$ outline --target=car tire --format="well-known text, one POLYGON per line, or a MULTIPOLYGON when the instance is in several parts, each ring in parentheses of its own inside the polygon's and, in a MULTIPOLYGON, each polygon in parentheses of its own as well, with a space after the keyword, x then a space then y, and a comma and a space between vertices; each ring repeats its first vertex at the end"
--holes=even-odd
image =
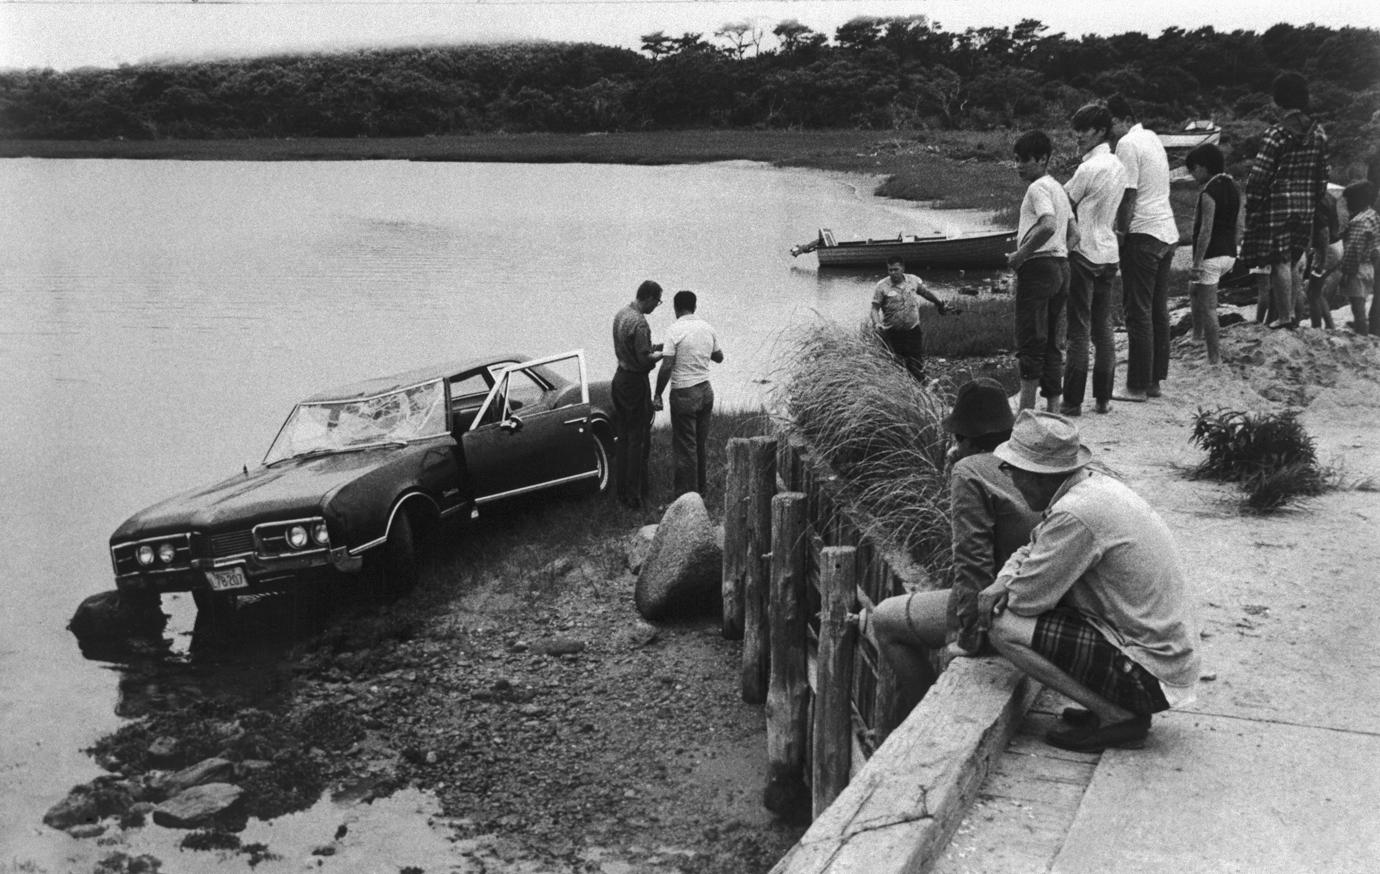
POLYGON ((236 613, 237 603, 237 596, 233 593, 216 592, 208 590, 193 590, 192 595, 197 612, 194 628, 194 636, 202 632, 213 634, 223 634, 232 628, 236 613))
POLYGON ((613 449, 610 440, 596 433, 593 437, 593 445, 598 476, 593 479, 592 493, 599 495, 606 494, 610 488, 613 449))
POLYGON ((386 541, 381 550, 377 570, 385 595, 395 597, 408 593, 416 587, 420 574, 420 569, 414 525, 406 509, 397 512, 392 522, 386 541))

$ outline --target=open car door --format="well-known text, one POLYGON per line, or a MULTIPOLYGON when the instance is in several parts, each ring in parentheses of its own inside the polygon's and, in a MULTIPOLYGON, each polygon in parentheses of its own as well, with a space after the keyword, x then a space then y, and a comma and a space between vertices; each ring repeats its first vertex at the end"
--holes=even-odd
POLYGON ((496 381, 469 430, 461 435, 465 463, 476 506, 525 493, 597 476, 592 445, 588 383, 582 349, 512 365, 496 375, 496 381))

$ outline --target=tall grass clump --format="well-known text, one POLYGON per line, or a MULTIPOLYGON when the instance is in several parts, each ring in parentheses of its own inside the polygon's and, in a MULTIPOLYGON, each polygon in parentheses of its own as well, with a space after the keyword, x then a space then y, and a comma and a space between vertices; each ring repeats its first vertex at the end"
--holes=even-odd
POLYGON ((1246 492, 1245 506, 1248 510, 1265 513, 1279 509, 1301 497, 1322 494, 1330 485, 1330 473, 1319 466, 1314 441, 1298 420, 1298 410, 1275 414, 1257 414, 1221 409, 1210 411, 1199 409, 1195 415, 1191 442, 1208 452, 1207 458, 1194 470, 1195 476, 1240 484, 1246 492))
POLYGON ((950 526, 945 457, 949 438, 940 423, 947 410, 943 399, 921 387, 889 352, 869 327, 847 328, 832 324, 822 324, 801 330, 780 380, 781 406, 789 424, 839 476, 844 497, 871 532, 892 547, 906 552, 938 575, 949 567, 950 526))

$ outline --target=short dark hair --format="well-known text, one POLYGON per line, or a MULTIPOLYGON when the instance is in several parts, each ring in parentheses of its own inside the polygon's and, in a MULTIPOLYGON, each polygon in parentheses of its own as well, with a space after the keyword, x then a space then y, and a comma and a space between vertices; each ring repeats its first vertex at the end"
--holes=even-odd
POLYGON ((1133 121, 1138 120, 1138 117, 1127 99, 1121 93, 1116 93, 1107 98, 1106 105, 1112 117, 1118 119, 1125 119, 1133 121))
POLYGON ((1223 172, 1225 165, 1224 155, 1218 146, 1210 143, 1204 143, 1190 150, 1185 158, 1185 164, 1190 170, 1195 167, 1202 167, 1209 173, 1215 175, 1223 172))
POLYGON ((660 298, 662 294, 662 288, 657 282, 650 280, 645 280, 639 286, 636 293, 636 299, 640 301, 649 300, 655 298, 660 298))
POLYGON ((1100 132, 1105 136, 1110 136, 1112 124, 1112 115, 1105 104, 1094 102, 1080 107, 1073 115, 1071 119, 1071 127, 1076 131, 1095 130, 1100 132))
POLYGON ((1031 130, 1022 134, 1015 142, 1013 146, 1013 151, 1018 160, 1046 160, 1052 155, 1052 144, 1048 135, 1041 130, 1031 130))
POLYGON ((899 256, 892 256, 887 258, 886 263, 888 267, 893 264, 899 265, 904 268, 905 264, 904 259, 899 256))
POLYGON ((1349 212, 1354 215, 1373 205, 1376 197, 1376 186, 1368 180, 1360 180, 1348 184, 1343 191, 1343 196, 1349 212))
POLYGON ((1274 80, 1272 86, 1272 95, 1274 103, 1282 108, 1292 110, 1307 110, 1309 106, 1309 89, 1307 81, 1304 76, 1296 72, 1285 72, 1278 75, 1274 80))
POLYGON ((697 298, 694 292, 687 290, 682 290, 675 293, 673 300, 673 306, 674 310, 692 313, 696 311, 697 305, 697 298))

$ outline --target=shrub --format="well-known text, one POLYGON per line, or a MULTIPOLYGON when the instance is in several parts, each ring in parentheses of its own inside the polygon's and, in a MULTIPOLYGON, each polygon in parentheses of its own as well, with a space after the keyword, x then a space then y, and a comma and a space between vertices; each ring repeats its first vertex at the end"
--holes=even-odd
POLYGON ((894 548, 905 551, 936 574, 945 574, 949 565, 950 529, 945 455, 949 437, 940 424, 947 409, 944 399, 917 384, 868 327, 850 329, 830 323, 803 329, 792 356, 784 365, 782 410, 800 433, 840 477, 842 493, 860 518, 871 521, 870 530, 894 548))
POLYGON ((1253 511, 1268 512, 1281 508, 1298 497, 1321 494, 1328 486, 1328 474, 1318 466, 1314 442, 1298 420, 1298 411, 1259 415, 1229 410, 1199 411, 1195 415, 1191 442, 1207 451, 1208 457, 1195 468, 1195 476, 1242 484, 1247 493, 1246 506, 1253 511))

